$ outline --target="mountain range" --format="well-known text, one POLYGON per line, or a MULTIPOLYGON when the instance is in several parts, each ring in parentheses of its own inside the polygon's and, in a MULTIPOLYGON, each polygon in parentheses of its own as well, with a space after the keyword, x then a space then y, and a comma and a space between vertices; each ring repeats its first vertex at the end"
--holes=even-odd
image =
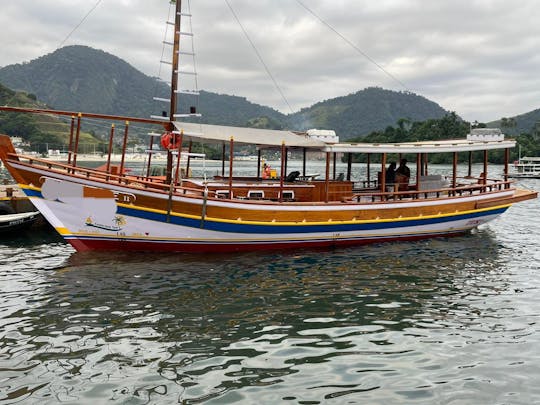
MULTIPOLYGON (((161 113, 162 107, 152 97, 168 97, 169 86, 156 78, 145 75, 121 59, 103 51, 84 46, 68 46, 29 62, 7 66, 0 69, 0 83, 11 89, 35 95, 37 99, 56 109, 142 117, 161 113)), ((312 128, 333 129, 343 139, 361 136, 396 124, 399 119, 406 118, 415 121, 443 117, 447 112, 437 104, 421 96, 406 92, 396 92, 379 88, 368 88, 352 94, 320 102, 292 114, 286 115, 272 108, 253 103, 242 97, 201 90, 198 102, 198 109, 203 115, 201 122, 214 124, 300 130, 312 128)), ((180 111, 189 110, 188 102, 181 99, 180 111)))
MULTIPOLYGON (((147 76, 119 58, 106 52, 88 47, 76 45, 64 47, 31 61, 0 68, 0 83, 11 89, 28 93, 49 106, 56 109, 142 117, 148 117, 153 114, 161 115, 164 106, 153 100, 153 97, 169 97, 169 86, 155 77, 147 76)), ((314 128, 335 130, 342 140, 364 136, 374 131, 395 125, 401 119, 416 121, 441 118, 449 112, 436 103, 414 93, 393 91, 371 87, 344 96, 322 101, 294 113, 286 115, 272 108, 250 102, 244 97, 201 91, 197 106, 202 115, 200 122, 213 124, 299 130, 314 128)), ((496 121, 487 124, 496 126, 509 122, 513 124, 503 128, 509 135, 530 131, 540 120, 540 109, 517 116, 506 122, 496 121)), ((188 111, 192 102, 181 97, 179 111, 188 111)))

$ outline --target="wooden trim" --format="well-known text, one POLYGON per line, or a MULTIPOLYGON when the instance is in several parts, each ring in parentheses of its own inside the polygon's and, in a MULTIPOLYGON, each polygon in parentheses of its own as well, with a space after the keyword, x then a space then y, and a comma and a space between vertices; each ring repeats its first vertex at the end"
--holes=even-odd
MULTIPOLYGON (((113 141, 115 126, 114 124, 111 124, 111 128, 110 132, 108 148, 108 154, 106 166, 106 171, 110 173, 111 161, 111 157, 113 149, 113 141)), ((152 143, 152 137, 150 137, 151 141, 152 143)), ((69 160, 68 163, 69 165, 69 160)))
POLYGON ((422 154, 418 153, 416 155, 416 189, 418 190, 420 184, 421 170, 422 164, 421 159, 421 155, 422 154))
MULTIPOLYGON (((85 168, 77 168, 61 163, 51 162, 47 160, 28 156, 20 156, 8 151, 6 158, 28 168, 26 171, 33 169, 49 170, 53 174, 72 176, 77 179, 102 183, 106 186, 108 177, 118 182, 119 186, 127 187, 136 195, 138 190, 158 193, 163 196, 169 194, 170 186, 161 181, 155 182, 150 179, 139 176, 122 176, 85 168), (19 159, 29 160, 25 163, 19 159)), ((412 197, 402 200, 405 204, 425 198, 429 199, 448 200, 448 204, 459 204, 461 197, 493 194, 493 201, 504 201, 510 197, 497 197, 496 194, 502 191, 511 191, 512 182, 504 181, 499 181, 487 184, 474 184, 460 187, 434 190, 409 190, 405 192, 392 194, 406 194, 412 197)), ((351 196, 341 202, 355 204, 359 202, 367 204, 362 197, 369 197, 374 204, 384 202, 391 193, 370 193, 368 194, 348 194, 351 196)), ((186 191, 190 192, 181 196, 191 198, 200 199, 204 192, 203 188, 173 186, 173 190, 178 196, 186 191)), ((521 199, 529 199, 536 196, 536 192, 516 190, 515 195, 521 199)), ((27 172, 36 179, 25 179, 23 175, 19 182, 23 184, 39 184, 38 177, 42 176, 35 173, 27 172)), ((322 206, 326 205, 321 200, 302 203, 293 203, 299 206, 322 206)), ((421 212, 432 210, 431 206, 414 207, 421 212)), ((336 206, 335 210, 339 211, 339 205, 334 202, 330 206, 336 206)), ((279 204, 276 202, 268 201, 264 204, 279 204)), ((243 200, 233 200, 237 203, 243 203, 243 200)), ((324 198, 329 199, 330 192, 324 198)), ((463 204, 475 203, 474 202, 463 202, 463 204)), ((312 187, 309 183, 304 187, 312 187)), ((342 182, 334 182, 338 185, 342 182)), ((283 213, 284 217, 289 214, 283 213)), ((393 203, 398 202, 394 199, 393 203)), ((314 216, 319 214, 313 213, 314 216)))
POLYGON ((225 142, 223 142, 222 145, 222 172, 221 174, 223 178, 225 175, 225 148, 226 150, 225 142))
POLYGON ((167 122, 160 121, 153 119, 148 119, 126 116, 113 115, 89 113, 83 113, 71 111, 67 111, 48 109, 22 108, 16 107, 0 106, 0 111, 23 112, 39 114, 49 114, 67 116, 81 116, 81 118, 92 118, 117 121, 126 121, 159 125, 163 127, 167 125, 167 122))
POLYGON ((178 179, 182 177, 178 175, 181 173, 181 169, 180 165, 182 148, 183 140, 183 135, 184 137, 183 131, 181 131, 178 142, 177 155, 176 168, 174 182, 175 186, 178 182, 178 179))
POLYGON ((306 176, 306 158, 307 148, 303 148, 303 158, 302 171, 302 175, 305 176, 306 176))
POLYGON ((508 171, 509 160, 509 156, 510 152, 508 148, 505 149, 504 160, 505 158, 504 165, 504 180, 507 181, 508 181, 509 169, 508 171))
POLYGON ((479 209, 488 208, 498 206, 502 206, 509 205, 534 198, 537 198, 538 192, 529 190, 517 190, 514 196, 510 197, 502 198, 498 198, 493 200, 481 201, 476 202, 476 208, 479 209))
POLYGON ((381 162, 381 172, 380 187, 381 193, 385 193, 386 191, 386 181, 385 177, 386 171, 386 166, 387 154, 383 152, 381 162))
POLYGON ((457 170, 458 157, 458 153, 454 151, 453 156, 453 160, 452 183, 452 188, 456 189, 457 170))
POLYGON ((414 201, 422 198, 427 199, 431 198, 442 199, 457 198, 468 195, 472 195, 476 192, 480 192, 475 195, 493 193, 508 189, 512 183, 511 181, 501 181, 488 184, 489 185, 479 184, 475 184, 464 186, 460 186, 453 188, 449 188, 426 190, 410 190, 399 192, 358 193, 353 194, 351 201, 359 201, 363 198, 370 198, 374 202, 379 200, 382 201, 392 195, 397 197, 406 195, 411 197, 414 201), (429 196, 435 194, 434 198, 429 196))
POLYGON ((371 175, 370 172, 371 154, 369 152, 367 155, 367 183, 370 184, 371 175))
POLYGON ((325 181, 325 196, 324 201, 327 202, 329 201, 329 186, 330 166, 330 152, 326 152, 326 162, 325 181))
POLYGON ((150 175, 151 167, 152 155, 154 154, 152 153, 154 142, 154 136, 149 136, 149 149, 147 165, 146 172, 146 176, 148 176, 150 175))
POLYGON ((279 198, 279 202, 282 202, 283 187, 284 183, 285 173, 285 164, 287 153, 284 140, 283 142, 282 140, 281 151, 281 170, 280 177, 279 198))
POLYGON ((257 158, 257 178, 260 178, 261 176, 261 151, 262 150, 258 149, 257 158))
POLYGON ((189 172, 190 168, 191 158, 192 146, 193 142, 190 138, 188 148, 188 154, 185 173, 186 177, 189 177, 189 172))
POLYGON ((352 153, 349 152, 347 155, 347 171, 346 180, 349 181, 351 180, 352 166, 352 153))
POLYGON ((233 169, 234 149, 234 139, 231 135, 230 139, 229 156, 229 195, 232 196, 232 189, 233 173, 233 169))
POLYGON ((483 184, 485 184, 487 183, 488 173, 488 151, 486 150, 484 150, 484 154, 483 171, 484 174, 483 179, 483 184))
POLYGON ((73 114, 71 117, 70 133, 68 149, 68 164, 72 163, 71 162, 72 155, 73 139, 75 123, 75 117, 73 114))
POLYGON ((74 154, 72 164, 75 168, 77 158, 79 141, 81 125, 81 119, 82 115, 80 112, 78 115, 75 139, 74 150, 74 154))
POLYGON ((173 130, 173 126, 172 122, 177 109, 177 96, 176 91, 178 88, 178 76, 177 72, 179 68, 180 33, 181 29, 181 15, 182 1, 180 0, 176 0, 175 18, 175 22, 173 36, 172 65, 171 80, 170 105, 169 116, 169 130, 173 130))
POLYGON ((125 129, 123 139, 122 150, 120 168, 119 175, 122 176, 124 172, 125 159, 125 155, 127 144, 129 125, 129 121, 125 121, 125 129))

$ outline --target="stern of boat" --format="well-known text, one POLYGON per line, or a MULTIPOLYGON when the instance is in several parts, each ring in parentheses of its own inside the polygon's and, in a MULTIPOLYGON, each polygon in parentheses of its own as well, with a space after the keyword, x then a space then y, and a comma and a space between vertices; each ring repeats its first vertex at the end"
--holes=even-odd
POLYGON ((490 208, 500 206, 510 206, 516 203, 528 200, 535 199, 538 197, 538 192, 533 190, 515 189, 513 195, 501 198, 497 198, 480 201, 476 202, 476 208, 481 209, 490 208))
POLYGON ((10 137, 4 134, 0 134, 0 159, 8 171, 17 183, 21 184, 24 183, 24 179, 15 171, 9 163, 8 160, 9 159, 18 161, 18 156, 17 158, 16 151, 10 137))

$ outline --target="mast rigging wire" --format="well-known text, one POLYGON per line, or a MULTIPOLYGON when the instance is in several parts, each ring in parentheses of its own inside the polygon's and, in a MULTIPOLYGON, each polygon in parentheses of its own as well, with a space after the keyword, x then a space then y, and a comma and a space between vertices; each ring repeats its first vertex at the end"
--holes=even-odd
POLYGON ((366 53, 359 48, 351 41, 338 31, 331 25, 303 3, 301 0, 296 0, 298 4, 311 14, 329 29, 332 31, 348 44, 350 46, 365 58, 372 63, 389 77, 405 89, 405 90, 410 92, 409 88, 400 80, 388 71, 381 65, 366 53))
POLYGON ((274 84, 276 88, 292 113, 295 113, 288 101, 277 82, 271 73, 268 67, 264 61, 261 55, 244 27, 240 21, 238 17, 228 0, 224 0, 231 12, 233 16, 239 25, 258 58, 261 63, 274 84))
POLYGON ((87 18, 97 7, 102 1, 103 0, 98 0, 94 5, 81 20, 72 30, 64 39, 58 46, 56 49, 58 49, 62 47, 65 43, 71 36, 83 23, 87 18))

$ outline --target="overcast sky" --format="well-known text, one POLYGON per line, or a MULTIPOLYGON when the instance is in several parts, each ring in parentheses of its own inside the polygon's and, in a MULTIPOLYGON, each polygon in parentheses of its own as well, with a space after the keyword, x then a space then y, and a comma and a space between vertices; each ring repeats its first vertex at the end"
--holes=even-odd
MULTIPOLYGON (((190 0, 199 87, 205 90, 242 96, 253 102, 273 107, 285 113, 296 111, 320 101, 355 92, 369 86, 376 86, 399 91, 408 90, 434 101, 468 120, 489 121, 524 113, 540 107, 540 3, 536 0, 452 0, 228 0, 285 97, 284 101, 224 0, 190 0), (303 4, 347 39, 349 43, 307 11, 303 4), (384 72, 360 53, 367 55, 388 73, 384 72)), ((121 58, 148 75, 158 76, 169 5, 167 0, 102 0, 85 21, 71 34, 64 45, 81 44, 104 50, 121 58)), ((29 61, 57 49, 98 0, 4 0, 0 12, 1 39, 0 66, 29 61)))

